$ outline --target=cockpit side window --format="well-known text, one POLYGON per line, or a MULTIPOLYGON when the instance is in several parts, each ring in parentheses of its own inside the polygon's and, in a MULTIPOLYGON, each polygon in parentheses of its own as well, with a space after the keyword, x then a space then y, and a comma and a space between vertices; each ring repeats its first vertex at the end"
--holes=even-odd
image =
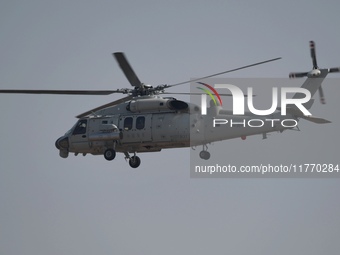
POLYGON ((144 129, 145 125, 145 117, 143 116, 139 116, 138 118, 137 116, 136 123, 136 129, 137 129, 139 130, 144 129))
POLYGON ((76 125, 73 131, 73 135, 82 134, 86 134, 87 120, 80 120, 76 125))
POLYGON ((131 130, 132 128, 133 122, 133 118, 131 117, 126 117, 124 120, 124 130, 131 130))

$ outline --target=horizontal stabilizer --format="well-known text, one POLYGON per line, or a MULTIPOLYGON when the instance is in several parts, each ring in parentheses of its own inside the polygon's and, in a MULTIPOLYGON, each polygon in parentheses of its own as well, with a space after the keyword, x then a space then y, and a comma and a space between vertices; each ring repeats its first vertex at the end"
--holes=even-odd
POLYGON ((304 116, 300 117, 302 118, 309 121, 319 124, 322 124, 331 123, 331 121, 321 118, 317 117, 309 116, 304 116))

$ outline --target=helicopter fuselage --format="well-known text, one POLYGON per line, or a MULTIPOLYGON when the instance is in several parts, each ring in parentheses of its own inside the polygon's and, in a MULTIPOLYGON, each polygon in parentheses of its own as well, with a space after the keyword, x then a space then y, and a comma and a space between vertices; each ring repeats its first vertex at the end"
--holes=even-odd
POLYGON ((176 148, 203 145, 213 142, 240 137, 244 140, 246 136, 262 134, 265 139, 266 133, 293 128, 298 121, 291 116, 282 116, 278 113, 267 116, 255 116, 248 113, 241 116, 235 116, 229 111, 223 109, 219 106, 210 106, 207 115, 202 115, 200 106, 171 98, 164 98, 157 96, 145 96, 102 110, 95 115, 80 119, 70 131, 56 141, 56 145, 60 152, 60 156, 66 158, 69 153, 103 155, 108 149, 112 149, 116 152, 123 152, 126 156, 130 153, 151 152, 160 151, 166 148, 176 148), (287 123, 287 119, 294 123, 287 123))

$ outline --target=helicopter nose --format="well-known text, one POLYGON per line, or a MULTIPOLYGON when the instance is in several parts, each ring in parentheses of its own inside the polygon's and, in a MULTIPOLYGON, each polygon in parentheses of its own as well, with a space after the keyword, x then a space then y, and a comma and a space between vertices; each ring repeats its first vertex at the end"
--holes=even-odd
POLYGON ((68 149, 69 147, 69 141, 67 136, 63 136, 59 138, 58 138, 55 143, 56 148, 60 150, 63 149, 68 149))

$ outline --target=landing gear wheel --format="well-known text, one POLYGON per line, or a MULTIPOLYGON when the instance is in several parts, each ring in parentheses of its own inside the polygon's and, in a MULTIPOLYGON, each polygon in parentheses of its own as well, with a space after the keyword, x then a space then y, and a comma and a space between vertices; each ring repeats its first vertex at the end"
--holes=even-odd
POLYGON ((200 158, 205 159, 203 160, 208 160, 210 157, 210 153, 207 151, 201 151, 199 154, 200 158))
POLYGON ((104 158, 109 161, 113 160, 114 159, 116 155, 116 151, 112 149, 109 149, 105 150, 104 154, 104 158))
POLYGON ((132 156, 129 161, 129 165, 133 168, 135 168, 139 167, 139 166, 141 162, 140 158, 137 156, 132 156))

